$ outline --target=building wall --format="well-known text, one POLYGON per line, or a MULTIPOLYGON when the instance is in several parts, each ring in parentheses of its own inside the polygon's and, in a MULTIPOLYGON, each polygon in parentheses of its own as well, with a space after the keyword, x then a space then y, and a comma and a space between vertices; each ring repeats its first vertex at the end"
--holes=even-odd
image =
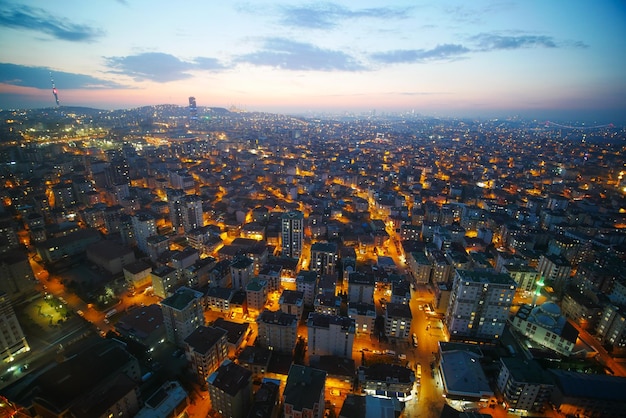
POLYGON ((202 294, 187 288, 182 288, 177 291, 194 292, 195 296, 187 305, 179 309, 169 305, 167 298, 161 304, 166 332, 167 340, 177 345, 182 347, 184 343, 184 339, 194 331, 199 326, 204 324, 204 313, 201 300, 202 294))
POLYGON ((17 354, 30 350, 24 334, 7 295, 3 293, 0 293, 0 351, 2 362, 5 363, 11 362, 17 354))
POLYGON ((492 340, 500 337, 507 321, 515 292, 515 285, 512 279, 507 283, 497 283, 495 278, 490 280, 491 273, 477 273, 484 274, 483 280, 474 280, 464 277, 466 273, 458 269, 453 284, 446 319, 446 325, 451 337, 473 337, 492 340))
POLYGON ((297 336, 297 321, 294 315, 293 322, 284 325, 266 322, 261 320, 257 320, 258 330, 258 334, 257 341, 263 346, 267 348, 271 348, 279 352, 287 353, 291 353, 295 347, 297 336))

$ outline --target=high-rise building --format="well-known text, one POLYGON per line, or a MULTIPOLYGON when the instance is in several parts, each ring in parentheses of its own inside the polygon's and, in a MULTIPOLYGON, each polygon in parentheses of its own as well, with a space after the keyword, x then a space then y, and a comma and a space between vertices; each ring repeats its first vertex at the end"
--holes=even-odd
POLYGON ((562 256, 549 254, 545 254, 540 257, 537 268, 539 275, 545 279, 547 283, 551 285, 558 294, 562 296, 570 282, 571 266, 570 262, 562 256))
POLYGON ((218 412, 222 417, 241 418, 247 417, 252 401, 252 388, 251 371, 227 359, 222 362, 218 369, 207 378, 209 395, 211 400, 212 409, 218 412))
POLYGON ((501 357, 501 368, 498 376, 497 383, 498 390, 504 397, 510 409, 518 411, 541 411, 549 400, 554 386, 548 374, 533 360, 524 359, 512 357, 501 357))
POLYGON ((304 216, 302 212, 298 211, 290 211, 282 215, 281 222, 282 240, 281 244, 283 256, 299 259, 302 254, 304 239, 304 216))
POLYGON ((231 280, 232 284, 232 288, 236 290, 242 289, 246 289, 249 282, 253 276, 254 267, 253 260, 247 257, 243 256, 236 256, 231 265, 230 266, 231 280))
POLYGON ((0 293, 5 293, 10 300, 15 300, 34 290, 34 286, 36 282, 30 263, 26 254, 20 251, 13 251, 1 256, 0 257, 0 293))
POLYGON ((308 337, 308 345, 309 355, 332 355, 347 358, 351 358, 355 334, 355 320, 348 317, 321 314, 314 312, 310 312, 307 321, 308 337))
POLYGON ((150 273, 154 294, 159 297, 165 299, 173 293, 179 285, 179 276, 177 270, 170 266, 166 265, 162 265, 151 271, 150 273))
POLYGON ((221 328, 200 326, 185 338, 185 352, 190 364, 191 371, 196 375, 199 384, 206 385, 206 380, 219 366, 228 356, 228 348, 227 331, 221 328))
POLYGON ((0 292, 0 347, 3 363, 8 363, 13 361, 16 355, 23 352, 29 351, 30 349, 12 306, 8 296, 4 293, 0 292))
POLYGON ((138 247, 141 251, 147 254, 149 253, 147 242, 148 237, 155 235, 157 236, 156 221, 153 215, 147 212, 140 212, 132 216, 132 224, 134 236, 138 247))
POLYGON ((315 418, 321 418, 324 416, 326 372, 324 371, 302 365, 292 364, 289 371, 282 397, 284 410, 284 418, 291 418, 304 417, 315 418))
POLYGON ((168 198, 169 214, 173 229, 177 232, 188 232, 201 227, 204 225, 202 203, 202 199, 196 195, 186 195, 183 190, 172 189, 168 189, 168 198))
POLYGON ((385 325, 385 333, 389 338, 408 341, 412 322, 412 314, 408 304, 394 303, 387 303, 384 315, 385 325))
POLYGON ((186 232, 202 227, 204 224, 203 216, 202 199, 196 195, 188 195, 183 198, 182 222, 183 230, 186 232))
POLYGON ((311 257, 310 270, 318 272, 320 274, 334 274, 338 257, 337 243, 327 243, 319 242, 313 244, 311 247, 311 257))
POLYGON ((183 348, 185 339, 187 337, 200 326, 204 325, 204 316, 202 302, 202 293, 186 287, 181 287, 172 295, 162 301, 161 303, 167 340, 183 348))
POLYGON ((192 96, 190 97, 189 98, 189 106, 190 120, 197 120, 197 107, 196 98, 192 96))
POLYGON ((296 343, 298 320, 296 315, 287 313, 280 311, 275 311, 263 310, 256 320, 258 328, 258 336, 256 341, 258 345, 284 353, 292 353, 296 343))
POLYGON ((460 270, 456 271, 446 317, 446 325, 451 338, 462 338, 466 337, 492 341, 497 339, 501 336, 508 318, 516 288, 516 282, 507 274, 494 272, 489 270, 480 271, 460 270))

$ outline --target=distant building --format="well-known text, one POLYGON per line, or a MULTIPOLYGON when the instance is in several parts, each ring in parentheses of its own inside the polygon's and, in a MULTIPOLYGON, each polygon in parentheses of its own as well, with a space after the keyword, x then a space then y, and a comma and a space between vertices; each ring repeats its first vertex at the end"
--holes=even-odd
POLYGON ((242 418, 246 418, 252 403, 252 383, 251 378, 252 372, 228 360, 224 360, 218 369, 209 376, 207 380, 208 384, 209 396, 211 400, 212 409, 216 411, 223 417, 242 418))
POLYGON ((347 317, 321 314, 315 312, 311 312, 308 317, 307 321, 308 337, 308 347, 309 355, 331 355, 348 358, 351 358, 355 334, 355 320, 347 317))
POLYGON ((325 402, 324 391, 325 393, 326 373, 323 371, 302 365, 292 364, 289 372, 283 393, 283 413, 284 418, 297 418, 301 417, 320 418, 324 417, 325 402))
POLYGON ((166 330, 167 340, 180 347, 183 347, 185 338, 191 334, 196 328, 204 324, 204 316, 202 302, 203 295, 199 292, 185 287, 181 287, 173 294, 161 302, 162 311, 166 330))

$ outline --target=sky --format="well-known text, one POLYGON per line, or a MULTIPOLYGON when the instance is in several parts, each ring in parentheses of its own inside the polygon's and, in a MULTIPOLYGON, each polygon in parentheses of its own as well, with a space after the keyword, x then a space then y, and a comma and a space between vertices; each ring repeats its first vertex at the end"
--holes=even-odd
POLYGON ((626 0, 421 1, 417 0, 357 1, 321 1, 91 0, 35 1, 3 0, 0 10, 0 109, 53 107, 52 77, 61 105, 116 109, 161 104, 188 105, 188 96, 195 96, 198 106, 237 107, 245 110, 287 113, 318 112, 410 112, 434 116, 525 116, 542 119, 559 118, 626 123, 626 0))

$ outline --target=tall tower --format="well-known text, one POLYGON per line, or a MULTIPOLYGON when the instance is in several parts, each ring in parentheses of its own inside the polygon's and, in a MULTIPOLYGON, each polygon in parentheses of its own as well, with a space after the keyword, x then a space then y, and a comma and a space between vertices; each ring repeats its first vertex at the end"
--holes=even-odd
POLYGON ((192 121, 197 120, 197 111, 196 98, 192 96, 193 97, 189 97, 189 106, 190 120, 192 121))
POLYGON ((204 226, 203 215, 202 200, 199 196, 193 195, 188 195, 183 198, 183 204, 184 206, 182 214, 182 222, 184 231, 187 232, 204 226))
POLYGON ((282 225, 281 230, 282 244, 281 242, 283 256, 299 259, 301 258, 304 239, 304 216, 302 212, 298 211, 291 211, 282 215, 281 223, 282 225))

